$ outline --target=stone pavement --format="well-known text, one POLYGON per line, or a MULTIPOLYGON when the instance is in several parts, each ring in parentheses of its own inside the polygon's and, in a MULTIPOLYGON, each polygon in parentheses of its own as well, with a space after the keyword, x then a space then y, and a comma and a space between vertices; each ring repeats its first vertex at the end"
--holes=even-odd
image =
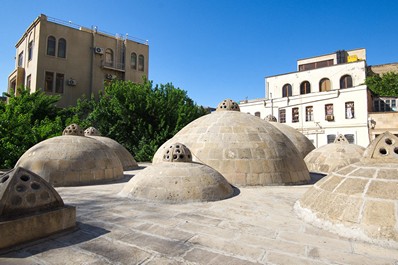
POLYGON ((223 201, 174 205, 140 201, 124 198, 117 195, 125 183, 137 171, 127 171, 125 179, 117 183, 91 186, 56 188, 66 204, 77 206, 77 229, 73 232, 53 236, 0 255, 0 264, 160 264, 309 264, 398 264, 398 250, 385 248, 370 244, 346 239, 307 224, 300 220, 292 210, 295 202, 310 186, 279 186, 240 188, 240 193, 234 197, 223 201))

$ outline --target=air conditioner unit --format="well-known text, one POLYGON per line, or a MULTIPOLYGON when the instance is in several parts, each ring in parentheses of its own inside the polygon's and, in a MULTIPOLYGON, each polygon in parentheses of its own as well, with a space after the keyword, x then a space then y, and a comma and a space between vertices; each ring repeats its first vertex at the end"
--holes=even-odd
POLYGON ((68 81, 67 79, 67 85, 70 86, 76 86, 77 85, 77 81, 73 79, 69 79, 68 81))
POLYGON ((326 115, 325 118, 327 121, 334 121, 334 115, 326 115))
POLYGON ((94 50, 95 53, 98 54, 104 54, 104 49, 99 47, 95 47, 94 50))

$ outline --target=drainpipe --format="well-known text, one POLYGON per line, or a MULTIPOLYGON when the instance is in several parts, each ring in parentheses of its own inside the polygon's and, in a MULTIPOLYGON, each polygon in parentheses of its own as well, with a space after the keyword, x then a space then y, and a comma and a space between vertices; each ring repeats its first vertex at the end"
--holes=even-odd
POLYGON ((91 57, 90 74, 90 78, 89 93, 88 98, 90 99, 92 94, 93 88, 93 83, 94 75, 93 77, 94 67, 94 57, 95 41, 96 27, 94 27, 94 31, 92 28, 92 46, 90 50, 91 50, 91 57))

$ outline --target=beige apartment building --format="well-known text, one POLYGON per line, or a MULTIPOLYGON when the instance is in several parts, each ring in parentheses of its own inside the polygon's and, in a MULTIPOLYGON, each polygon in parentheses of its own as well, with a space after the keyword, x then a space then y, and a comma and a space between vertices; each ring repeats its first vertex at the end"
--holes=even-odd
POLYGON ((16 45, 16 62, 14 71, 8 76, 8 92, 14 91, 21 86, 29 87, 32 92, 40 90, 53 95, 61 95, 61 99, 58 104, 59 108, 76 104, 77 99, 83 96, 98 95, 99 91, 103 90, 105 83, 115 79, 122 80, 129 80, 136 83, 142 83, 144 75, 148 79, 149 47, 147 41, 132 38, 127 35, 111 34, 99 31, 97 27, 87 28, 71 23, 48 17, 42 14, 28 28, 16 45))

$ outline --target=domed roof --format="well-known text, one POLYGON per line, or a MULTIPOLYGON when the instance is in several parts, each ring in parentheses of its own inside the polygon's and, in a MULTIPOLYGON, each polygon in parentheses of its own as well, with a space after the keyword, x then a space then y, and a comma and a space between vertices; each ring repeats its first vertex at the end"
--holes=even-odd
POLYGON ((387 131, 378 137, 368 146, 361 161, 344 167, 337 171, 330 174, 311 187, 295 205, 296 212, 307 221, 347 237, 364 240, 379 244, 398 247, 398 148, 398 138, 387 131))
POLYGON ((99 131, 93 127, 89 127, 84 131, 84 135, 88 137, 90 137, 99 141, 106 145, 115 152, 122 164, 123 168, 123 170, 129 170, 133 169, 138 168, 138 164, 134 158, 127 149, 116 141, 112 139, 107 137, 101 136, 99 131))
POLYGON ((338 135, 333 143, 322 146, 310 152, 304 159, 305 162, 310 172, 325 174, 335 171, 343 167, 356 162, 360 161, 363 155, 365 149, 361 146, 354 144, 350 144, 344 136, 345 135, 338 135))
POLYGON ((179 203, 203 201, 214 201, 228 198, 233 195, 234 191, 232 187, 219 172, 208 166, 201 164, 192 162, 192 158, 189 150, 186 146, 180 143, 176 143, 168 146, 164 151, 162 162, 149 166, 134 176, 124 187, 119 195, 132 198, 173 203, 179 203))
POLYGON ((18 217, 60 208, 64 206, 63 200, 61 198, 54 188, 47 182, 39 176, 30 171, 20 167, 16 167, 0 176, 0 220, 6 220, 18 217))
POLYGON ((73 135, 63 135, 45 140, 35 145, 25 152, 16 163, 16 166, 20 166, 33 172, 40 176, 54 186, 71 186, 97 183, 119 179, 123 177, 123 170, 121 162, 114 152, 106 145, 97 140, 88 137, 73 135))
POLYGON ((195 120, 179 131, 176 135, 161 146, 153 157, 153 164, 160 162, 165 148, 174 142, 180 142, 186 145, 191 151, 194 160, 207 165, 217 170, 233 185, 267 185, 284 184, 307 183, 309 179, 309 172, 301 156, 296 148, 288 138, 271 124, 252 115, 235 111, 216 111, 195 120))
POLYGON ((300 153, 303 159, 313 150, 315 149, 315 147, 309 139, 304 135, 297 130, 292 127, 285 124, 272 121, 273 122, 269 122, 278 129, 289 138, 296 147, 300 153))

